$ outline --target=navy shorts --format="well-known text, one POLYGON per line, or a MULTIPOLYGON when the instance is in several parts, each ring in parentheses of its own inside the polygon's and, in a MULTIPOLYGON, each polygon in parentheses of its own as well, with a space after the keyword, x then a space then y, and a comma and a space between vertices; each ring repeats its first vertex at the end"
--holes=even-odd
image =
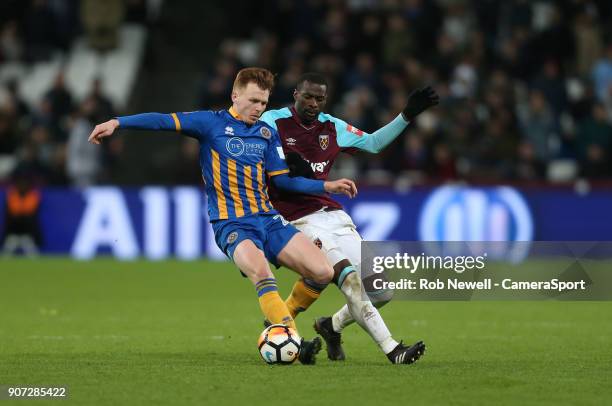
POLYGON ((288 222, 279 214, 264 215, 258 214, 234 219, 212 221, 212 227, 215 234, 215 240, 219 248, 232 260, 235 248, 243 240, 251 240, 257 247, 263 251, 268 261, 272 263, 278 268, 279 266, 277 259, 278 255, 294 235, 300 231, 288 222))

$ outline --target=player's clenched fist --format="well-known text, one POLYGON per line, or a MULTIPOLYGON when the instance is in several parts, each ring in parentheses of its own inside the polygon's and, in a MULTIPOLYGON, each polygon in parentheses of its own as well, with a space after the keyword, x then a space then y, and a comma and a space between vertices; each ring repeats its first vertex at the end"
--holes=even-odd
POLYGON ((102 138, 112 135, 116 128, 119 127, 119 121, 116 119, 112 119, 106 122, 96 125, 88 139, 89 142, 95 144, 100 144, 102 138))
POLYGON ((357 193, 357 189, 355 183, 351 180, 343 178, 333 181, 328 181, 324 182, 324 187, 325 191, 329 193, 344 194, 351 198, 355 197, 357 193))

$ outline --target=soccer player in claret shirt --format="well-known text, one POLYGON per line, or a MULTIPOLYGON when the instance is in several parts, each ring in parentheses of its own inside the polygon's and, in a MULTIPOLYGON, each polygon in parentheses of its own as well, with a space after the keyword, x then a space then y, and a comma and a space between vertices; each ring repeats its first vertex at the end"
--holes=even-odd
MULTIPOLYGON (((274 80, 271 71, 259 68, 245 68, 237 74, 231 95, 232 105, 228 110, 165 114, 149 113, 114 118, 96 126, 89 137, 89 141, 98 144, 117 129, 165 130, 176 131, 197 139, 200 144, 200 161, 208 199, 208 211, 217 244, 255 286, 261 309, 265 317, 273 323, 285 324, 297 330, 293 319, 285 303, 279 295, 275 278, 268 264, 268 260, 277 266, 282 265, 294 270, 317 286, 328 284, 333 276, 333 270, 325 257, 306 236, 285 220, 271 205, 267 191, 269 184, 283 190, 321 196, 326 193, 343 193, 352 198, 357 192, 353 182, 346 179, 327 181, 288 176, 289 171, 276 130, 259 119, 267 104, 274 80)), ((302 341, 299 358, 303 364, 312 364, 322 344, 317 336, 313 341, 302 341)), ((305 292, 292 292, 297 298, 305 292)))
MULTIPOLYGON (((273 205, 280 213, 321 248, 334 268, 334 282, 344 294, 347 304, 331 317, 322 317, 315 321, 315 330, 326 340, 328 357, 332 360, 345 360, 345 355, 341 345, 341 330, 355 321, 370 334, 391 362, 397 364, 409 364, 417 360, 425 350, 425 344, 420 341, 409 347, 395 341, 377 309, 389 300, 389 292, 365 290, 371 300, 363 300, 361 282, 357 272, 361 264, 360 251, 361 238, 350 216, 342 210, 342 206, 328 195, 302 194, 288 194, 273 187, 270 192, 273 205)), ((428 87, 414 91, 409 97, 405 109, 392 121, 370 135, 337 118, 322 112, 325 106, 328 86, 324 77, 315 73, 308 73, 301 77, 294 92, 294 107, 268 111, 260 118, 279 132, 291 174, 322 180, 326 180, 335 160, 341 152, 352 153, 361 150, 377 154, 402 133, 411 121, 424 110, 437 104, 439 99, 434 90, 428 87)), ((310 306, 313 300, 303 301, 304 296, 296 297, 290 295, 286 302, 293 318, 310 306)), ((299 292, 301 288, 311 290, 308 280, 299 280, 291 293, 299 292)))

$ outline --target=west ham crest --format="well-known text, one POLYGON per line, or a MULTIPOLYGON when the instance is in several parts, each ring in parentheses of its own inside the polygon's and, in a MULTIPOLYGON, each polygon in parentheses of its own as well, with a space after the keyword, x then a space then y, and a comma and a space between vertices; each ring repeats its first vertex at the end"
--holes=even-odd
POLYGON ((325 134, 321 134, 320 136, 319 134, 319 141, 320 147, 324 150, 326 150, 328 148, 329 144, 329 135, 325 134))

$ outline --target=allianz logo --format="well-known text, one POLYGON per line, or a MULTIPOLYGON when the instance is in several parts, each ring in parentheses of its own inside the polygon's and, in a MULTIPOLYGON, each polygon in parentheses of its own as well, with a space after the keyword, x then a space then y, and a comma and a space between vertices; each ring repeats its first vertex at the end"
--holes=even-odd
POLYGON ((532 214, 525 200, 517 190, 511 187, 504 186, 489 188, 478 188, 454 186, 444 186, 435 190, 426 201, 419 217, 418 233, 420 241, 438 241, 442 242, 461 241, 477 241, 489 243, 494 257, 509 257, 519 260, 527 255, 530 244, 526 243, 533 240, 534 227, 532 214))

